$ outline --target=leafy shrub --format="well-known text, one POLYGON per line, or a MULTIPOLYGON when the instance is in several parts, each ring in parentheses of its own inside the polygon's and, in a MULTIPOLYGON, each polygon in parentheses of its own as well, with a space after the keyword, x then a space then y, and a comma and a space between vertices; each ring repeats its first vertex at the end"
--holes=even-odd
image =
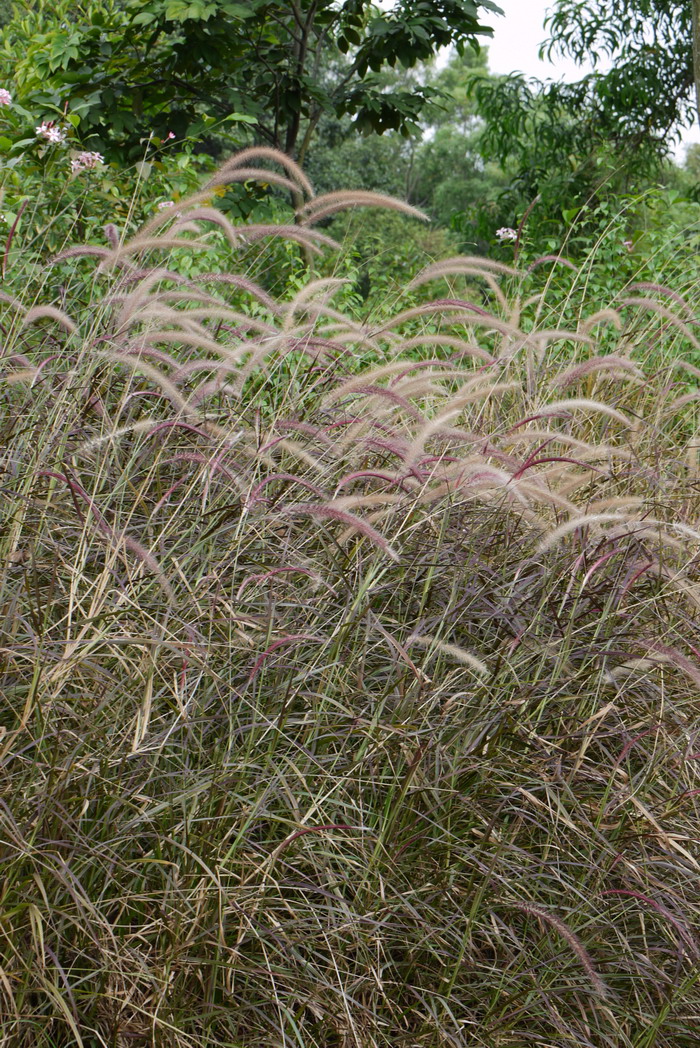
POLYGON ((340 250, 319 266, 321 275, 341 276, 349 282, 348 292, 342 300, 360 317, 370 324, 382 318, 388 319, 397 308, 427 300, 429 293, 417 288, 412 293, 407 290, 408 285, 427 265, 448 254, 453 247, 450 235, 445 230, 426 227, 425 221, 395 211, 385 212, 361 210, 340 214, 326 229, 340 245, 340 250))
MULTIPOLYGON (((575 327, 595 306, 618 305, 625 313, 625 299, 635 296, 635 288, 665 288, 665 294, 694 298, 698 280, 697 247, 700 230, 700 206, 679 192, 656 185, 643 192, 601 201, 596 206, 565 211, 568 233, 556 236, 547 236, 539 217, 540 203, 536 202, 514 229, 505 229, 504 239, 499 242, 493 216, 491 227, 493 255, 506 263, 515 261, 526 276, 520 274, 510 286, 510 293, 533 298, 538 323, 575 327)), ((691 357, 695 359, 694 349, 688 347, 691 357)))
MULTIPOLYGON (((77 239, 103 248, 114 236, 123 241, 162 209, 171 207, 198 190, 203 178, 215 171, 214 160, 190 141, 173 153, 166 143, 151 135, 143 144, 143 160, 127 167, 109 163, 95 151, 84 150, 70 121, 59 117, 54 121, 44 120, 34 128, 31 124, 32 115, 14 102, 0 111, 7 132, 14 137, 4 139, 7 155, 0 174, 0 219, 1 269, 5 290, 65 299, 67 284, 77 280, 75 291, 86 290, 82 274, 62 260, 60 253, 77 239), (52 134, 57 141, 46 140, 46 133, 52 134)), ((293 219, 292 206, 267 183, 251 180, 215 187, 207 201, 229 219, 282 224, 293 219)), ((246 252, 242 240, 235 252, 242 265, 277 294, 295 283, 306 267, 297 245, 282 239, 263 254, 257 246, 246 252)), ((214 224, 206 235, 204 248, 198 252, 187 246, 169 253, 169 268, 183 276, 193 277, 210 272, 223 273, 231 268, 232 246, 221 229, 214 224)), ((100 295, 100 284, 90 286, 83 305, 91 306, 90 295, 100 295)))

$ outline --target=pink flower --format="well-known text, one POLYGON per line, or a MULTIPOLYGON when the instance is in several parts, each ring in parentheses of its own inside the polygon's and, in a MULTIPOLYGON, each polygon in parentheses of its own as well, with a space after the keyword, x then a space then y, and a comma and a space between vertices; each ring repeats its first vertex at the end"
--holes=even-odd
POLYGON ((12 102, 12 97, 9 91, 5 89, 0 89, 0 105, 10 105, 12 102))
POLYGON ((175 138, 177 136, 171 131, 169 131, 167 135, 165 141, 170 140, 175 138))
POLYGON ((94 169, 104 163, 104 157, 99 152, 83 151, 78 156, 71 159, 71 169, 74 174, 86 169, 94 169))
POLYGON ((174 201, 170 200, 166 201, 160 202, 156 205, 158 210, 160 211, 174 206, 174 201))
POLYGON ((51 144, 62 144, 66 138, 66 132, 55 125, 55 122, 51 121, 49 122, 44 122, 40 125, 36 127, 36 132, 37 136, 43 138, 51 144))
POLYGON ((516 240, 518 235, 515 229, 508 227, 502 227, 496 230, 495 236, 501 241, 512 241, 516 240))
POLYGON ((93 169, 104 163, 104 159, 103 155, 95 151, 84 151, 79 155, 79 159, 82 163, 83 167, 93 169))

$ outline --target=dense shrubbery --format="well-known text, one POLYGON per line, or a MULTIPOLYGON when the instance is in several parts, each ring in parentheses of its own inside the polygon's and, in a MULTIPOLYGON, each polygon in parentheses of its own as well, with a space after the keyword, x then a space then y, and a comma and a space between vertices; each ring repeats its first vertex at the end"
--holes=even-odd
MULTIPOLYGON (((86 226, 94 247, 69 252, 38 274, 28 221, 14 230, 3 298, 0 664, 2 792, 2 1032, 11 1048, 125 1045, 407 1048, 469 1044, 689 1048, 697 1043, 699 941, 697 727, 700 506, 698 496, 695 287, 642 286, 607 310, 617 267, 638 255, 625 281, 658 264, 645 241, 608 258, 606 241, 597 248, 604 278, 562 267, 550 283, 494 261, 454 257, 413 278, 420 251, 437 254, 443 246, 406 238, 410 215, 381 220, 394 242, 369 265, 371 316, 362 316, 361 239, 336 209, 371 202, 360 194, 313 199, 293 164, 284 173, 307 203, 276 237, 266 222, 226 225, 215 178, 202 195, 159 211, 145 202, 114 232, 86 226), (348 233, 345 260, 314 275, 306 258, 330 232, 348 233), (274 252, 271 271, 260 260, 266 241, 274 252)), ((255 186, 281 178, 251 156, 229 162, 223 175, 255 186)), ((675 236, 661 252, 656 273, 678 282, 688 259, 675 236)))

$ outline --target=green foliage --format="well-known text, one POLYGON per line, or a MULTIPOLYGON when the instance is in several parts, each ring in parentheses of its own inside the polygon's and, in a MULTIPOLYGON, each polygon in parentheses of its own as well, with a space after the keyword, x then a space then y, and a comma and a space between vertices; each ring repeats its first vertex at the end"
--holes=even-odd
POLYGON ((610 59, 610 69, 590 83, 588 105, 596 104, 602 134, 614 140, 640 144, 650 138, 658 150, 665 151, 669 133, 696 120, 692 44, 692 4, 686 0, 582 0, 557 0, 545 23, 551 36, 541 50, 548 56, 557 53, 570 56, 580 63, 588 59, 596 65, 605 58, 610 59))
MULTIPOLYGON (((503 187, 505 179, 497 166, 483 161, 479 154, 478 137, 474 135, 467 137, 460 131, 449 126, 444 126, 437 129, 431 138, 424 141, 417 153, 413 170, 411 199, 426 209, 433 220, 444 229, 459 230, 459 215, 468 209, 473 213, 484 211, 503 187)), ((469 241, 468 237, 461 237, 462 243, 469 241)), ((474 249, 473 241, 469 250, 474 249)))
POLYGON ((479 144, 484 156, 500 163, 511 181, 507 191, 489 213, 461 217, 458 226, 477 226, 484 237, 486 224, 516 226, 529 207, 537 201, 529 221, 529 235, 543 246, 552 239, 563 241, 573 214, 579 216, 579 234, 583 233, 583 218, 591 220, 588 227, 589 247, 597 236, 596 216, 601 206, 613 206, 617 197, 633 195, 662 179, 672 133, 691 120, 693 99, 692 32, 690 4, 676 0, 645 0, 640 5, 597 0, 593 4, 559 0, 548 20, 551 37, 543 50, 568 54, 578 61, 612 59, 609 72, 595 72, 574 83, 539 82, 517 74, 502 78, 475 77, 472 89, 484 126, 479 144))
MULTIPOLYGON (((70 174, 70 138, 66 145, 42 145, 35 139, 25 153, 15 154, 2 170, 1 206, 4 234, 8 245, 4 266, 6 281, 12 283, 16 265, 20 267, 19 281, 25 280, 28 267, 37 267, 37 277, 43 281, 43 266, 56 254, 78 239, 104 243, 104 226, 113 224, 120 235, 129 235, 162 204, 189 194, 199 185, 202 173, 211 167, 208 158, 183 154, 164 158, 157 148, 147 151, 144 161, 128 169, 99 164, 95 169, 70 174)), ((61 282, 61 270, 58 266, 49 282, 61 282)))
POLYGON ((562 210, 592 209, 600 202, 626 192, 641 180, 653 178, 660 171, 657 144, 646 136, 620 139, 609 133, 600 117, 600 108, 589 92, 596 78, 590 77, 576 84, 544 84, 516 75, 502 79, 480 79, 475 84, 475 96, 485 124, 480 143, 484 155, 498 161, 510 177, 509 185, 500 202, 505 224, 512 225, 514 215, 522 216, 529 205, 537 199, 550 231, 562 235, 568 224, 562 210))
MULTIPOLYGON (((139 19, 145 5, 131 0, 86 0, 79 4, 62 0, 55 5, 42 0, 35 7, 17 12, 3 34, 3 62, 6 81, 12 84, 19 101, 38 121, 45 113, 69 115, 80 129, 80 140, 114 160, 133 163, 143 155, 143 145, 152 135, 165 142, 171 134, 181 142, 216 133, 226 141, 241 140, 231 129, 254 122, 254 117, 237 109, 235 93, 228 97, 226 106, 217 108, 207 94, 207 85, 195 86, 188 80, 194 69, 179 51, 185 44, 182 34, 150 30, 139 19)), ((204 60, 204 52, 192 43, 191 63, 204 60)))
MULTIPOLYGON (((77 242, 89 242, 102 251, 114 241, 127 238, 165 207, 177 212, 179 201, 199 189, 203 177, 213 170, 212 158, 191 150, 175 153, 163 150, 154 138, 138 163, 125 168, 113 162, 71 174, 70 157, 77 154, 70 136, 61 146, 30 139, 25 152, 16 152, 0 169, 0 269, 6 293, 28 295, 40 293, 61 296, 77 281, 80 285, 85 264, 55 257, 77 242)), ((254 245, 241 244, 235 252, 222 231, 213 226, 206 236, 206 251, 183 248, 170 252, 168 264, 174 272, 190 280, 203 273, 227 273, 235 259, 276 294, 286 294, 307 269, 298 245, 279 238, 264 252, 254 245)), ((205 204, 211 204, 232 222, 283 223, 293 221, 293 212, 286 198, 261 181, 252 179, 246 183, 214 188, 205 204)), ((89 294, 100 295, 99 283, 89 294)))
POLYGON ((696 200, 700 199, 700 143, 694 143, 686 148, 684 160, 682 166, 673 165, 670 171, 671 177, 669 181, 672 187, 684 193, 688 198, 696 200))
POLYGON ((480 127, 473 100, 467 91, 474 72, 486 75, 486 54, 468 49, 461 55, 454 52, 442 69, 430 64, 417 71, 388 71, 381 76, 386 90, 412 91, 419 78, 438 100, 423 113, 420 130, 407 141, 395 132, 357 139, 354 126, 349 119, 323 118, 319 125, 317 138, 305 168, 318 190, 330 190, 341 183, 351 188, 374 189, 400 196, 425 210, 432 221, 445 230, 449 229, 454 216, 473 204, 483 205, 493 197, 504 181, 495 165, 482 162, 479 141, 480 127))
MULTIPOLYGON (((567 327, 575 327, 596 302, 600 307, 623 300, 636 284, 667 288, 670 295, 692 297, 700 280, 700 204, 689 198, 681 179, 677 188, 656 184, 635 192, 602 196, 583 207, 564 208, 550 214, 540 201, 508 223, 518 234, 516 241, 499 242, 495 233, 504 218, 497 199, 478 213, 461 215, 457 234, 466 239, 483 227, 487 254, 509 264, 515 262, 527 275, 524 281, 518 276, 517 285, 525 296, 535 296, 537 317, 567 327)), ((699 365, 700 358, 693 349, 690 356, 699 365)))
POLYGON ((430 70, 429 81, 440 94, 440 103, 432 108, 424 122, 425 132, 413 159, 410 182, 410 199, 425 208, 435 222, 446 229, 452 227, 454 217, 471 206, 483 207, 502 186, 503 180, 495 165, 483 161, 481 144, 482 126, 471 91, 471 83, 475 77, 482 78, 488 76, 486 51, 467 50, 461 55, 454 53, 440 70, 430 70))
POLYGON ((426 228, 424 223, 396 212, 359 211, 339 216, 328 229, 341 248, 339 256, 330 256, 322 270, 324 274, 341 277, 348 281, 348 292, 343 300, 358 318, 373 325, 388 317, 400 301, 405 307, 424 301, 431 295, 425 288, 410 293, 405 288, 427 265, 454 252, 455 246, 446 230, 426 228))
POLYGON ((320 192, 331 191, 341 184, 350 189, 372 189, 408 199, 410 195, 409 180, 412 154, 415 150, 415 141, 394 133, 358 137, 349 117, 326 116, 319 123, 314 148, 310 151, 305 169, 316 190, 320 192))
MULTIPOLYGON (((700 204, 689 200, 680 193, 661 186, 653 186, 641 193, 603 201, 571 218, 570 227, 563 242, 553 238, 546 243, 530 241, 526 222, 518 248, 518 261, 524 267, 534 266, 528 284, 532 291, 546 294, 546 318, 556 316, 564 326, 575 326, 591 307, 591 303, 616 304, 635 294, 634 288, 639 285, 657 289, 663 287, 672 296, 692 298, 700 281, 700 204), (553 255, 576 259, 576 276, 572 278, 571 271, 556 263, 536 264, 544 249, 553 255)), ((694 349, 688 349, 687 358, 700 366, 700 354, 694 349)))
POLYGON ((16 16, 4 34, 5 69, 23 103, 34 111, 40 104, 61 112, 66 106, 80 118, 81 134, 109 156, 135 160, 149 132, 164 139, 170 130, 179 141, 206 136, 236 142, 249 126, 258 139, 303 157, 322 114, 351 115, 359 131, 367 133, 394 129, 408 136, 432 94, 421 86, 387 93, 373 74, 397 64, 408 67, 433 56, 439 48, 453 44, 460 50, 491 30, 479 22, 479 10, 499 11, 492 0, 398 0, 391 8, 379 10, 368 0, 249 0, 245 3, 217 0, 182 3, 171 0, 59 0, 58 4, 41 0, 36 7, 16 16), (327 55, 351 54, 346 76, 329 83, 322 73, 327 55))

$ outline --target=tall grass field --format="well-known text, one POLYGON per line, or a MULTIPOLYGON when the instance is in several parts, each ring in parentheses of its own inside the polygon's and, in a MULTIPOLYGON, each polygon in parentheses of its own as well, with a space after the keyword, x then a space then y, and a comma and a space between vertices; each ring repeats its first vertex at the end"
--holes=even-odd
POLYGON ((514 268, 482 258, 452 257, 426 267, 385 315, 364 318, 347 306, 346 286, 314 261, 334 250, 326 220, 345 208, 406 206, 367 192, 315 196, 300 170, 279 154, 259 148, 232 157, 198 195, 161 209, 129 240, 109 225, 101 242, 64 249, 59 284, 50 265, 1 295, 0 456, 0 1046, 9 1048, 698 1048, 700 1037, 700 341, 695 302, 658 283, 626 287, 612 303, 586 303, 566 326, 514 268), (304 199, 294 224, 232 226, 214 204, 216 188, 256 177, 304 199), (293 244, 308 273, 293 291, 273 293, 238 262, 281 242, 293 244), (205 260, 214 236, 228 238, 231 269, 188 276, 169 262, 184 252, 205 260))

